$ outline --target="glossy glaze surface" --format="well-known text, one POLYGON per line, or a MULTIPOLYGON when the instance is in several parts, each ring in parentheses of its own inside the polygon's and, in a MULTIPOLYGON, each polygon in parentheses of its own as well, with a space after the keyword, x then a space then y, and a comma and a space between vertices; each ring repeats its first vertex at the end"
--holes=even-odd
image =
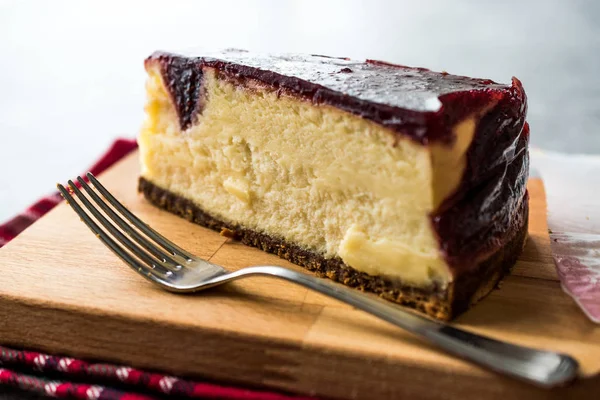
MULTIPOLYGON (((313 55, 270 55, 251 53, 240 50, 230 50, 217 53, 209 53, 198 56, 186 56, 156 51, 146 62, 158 61, 162 66, 170 90, 178 107, 182 129, 189 127, 194 117, 193 113, 199 110, 202 67, 212 67, 235 79, 255 79, 279 90, 306 98, 316 104, 328 104, 376 122, 401 134, 407 135, 424 144, 431 140, 452 139, 451 126, 476 110, 480 110, 505 99, 518 99, 522 90, 520 82, 514 78, 511 86, 499 84, 487 79, 478 79, 393 64, 372 60, 361 61, 313 55)), ((517 100, 513 105, 516 111, 523 107, 517 100)))

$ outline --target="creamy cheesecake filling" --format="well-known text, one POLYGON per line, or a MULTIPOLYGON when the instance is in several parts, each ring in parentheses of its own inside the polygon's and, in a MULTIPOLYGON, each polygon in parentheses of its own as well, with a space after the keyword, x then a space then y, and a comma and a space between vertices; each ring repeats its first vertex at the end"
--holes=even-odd
POLYGON ((206 96, 201 113, 191 127, 182 132, 173 103, 164 85, 159 68, 151 65, 147 84, 148 102, 146 106, 147 118, 139 138, 143 177, 157 185, 194 202, 206 212, 221 220, 272 236, 276 236, 329 258, 338 256, 348 265, 360 271, 398 279, 407 285, 428 286, 434 282, 444 287, 452 278, 429 219, 432 211, 456 189, 465 167, 465 154, 473 137, 476 123, 474 119, 466 119, 455 127, 456 139, 453 143, 424 146, 408 138, 404 138, 375 123, 326 105, 314 105, 307 101, 275 92, 249 80, 245 88, 218 77, 213 69, 204 67, 203 86, 206 96))

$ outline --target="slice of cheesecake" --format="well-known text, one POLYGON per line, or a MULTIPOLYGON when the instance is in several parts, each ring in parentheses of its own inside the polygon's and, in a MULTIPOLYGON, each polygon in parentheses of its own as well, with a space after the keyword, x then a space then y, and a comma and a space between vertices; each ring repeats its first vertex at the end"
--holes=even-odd
POLYGON ((514 77, 511 85, 369 60, 365 62, 320 56, 254 54, 236 49, 194 57, 158 52, 147 58, 147 117, 139 138, 142 171, 138 189, 155 205, 279 256, 329 278, 419 310, 439 319, 450 319, 490 292, 515 262, 523 246, 527 231, 528 126, 526 122, 526 97, 520 82, 514 77))

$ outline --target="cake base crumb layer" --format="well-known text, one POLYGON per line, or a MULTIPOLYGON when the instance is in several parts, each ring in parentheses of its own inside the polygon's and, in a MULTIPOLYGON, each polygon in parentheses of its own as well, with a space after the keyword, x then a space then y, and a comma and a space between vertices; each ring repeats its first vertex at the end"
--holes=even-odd
POLYGON ((353 288, 376 294, 385 299, 414 309, 440 320, 450 320, 466 310, 492 291, 515 263, 526 241, 528 224, 528 202, 524 201, 521 210, 524 222, 520 228, 506 244, 480 263, 474 271, 457 276, 446 288, 432 286, 423 288, 405 285, 381 277, 368 275, 346 265, 338 258, 327 259, 320 255, 278 238, 232 225, 213 217, 189 200, 163 189, 140 176, 138 189, 149 201, 160 208, 180 216, 192 222, 219 232, 225 232, 226 237, 238 240, 245 244, 276 255, 315 273, 319 276, 328 278, 353 288))

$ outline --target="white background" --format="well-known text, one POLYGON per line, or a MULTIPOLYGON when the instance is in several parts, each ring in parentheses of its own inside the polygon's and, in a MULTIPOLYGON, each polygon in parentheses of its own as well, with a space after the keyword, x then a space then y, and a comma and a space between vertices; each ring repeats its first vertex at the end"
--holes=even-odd
POLYGON ((54 190, 54 184, 81 173, 118 136, 135 137, 143 117, 144 81, 143 59, 156 49, 177 50, 199 46, 212 48, 235 47, 258 51, 302 52, 377 59, 509 82, 513 74, 522 80, 529 97, 529 115, 534 146, 568 152, 600 153, 600 46, 600 2, 595 0, 501 1, 472 0, 390 1, 166 1, 0 1, 0 220, 7 218, 41 196, 54 190))

